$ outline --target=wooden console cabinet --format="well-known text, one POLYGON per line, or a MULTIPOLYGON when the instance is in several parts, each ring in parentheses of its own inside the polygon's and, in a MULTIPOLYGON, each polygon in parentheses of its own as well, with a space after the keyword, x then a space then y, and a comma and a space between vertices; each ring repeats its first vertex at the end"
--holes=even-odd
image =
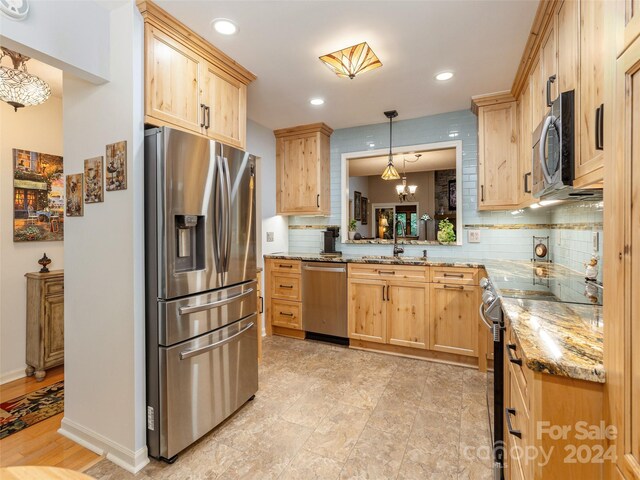
POLYGON ((26 371, 27 376, 35 375, 37 381, 43 380, 46 374, 45 370, 60 365, 64 363, 64 274, 62 270, 58 270, 47 273, 27 273, 27 297, 26 362, 27 366, 26 371))

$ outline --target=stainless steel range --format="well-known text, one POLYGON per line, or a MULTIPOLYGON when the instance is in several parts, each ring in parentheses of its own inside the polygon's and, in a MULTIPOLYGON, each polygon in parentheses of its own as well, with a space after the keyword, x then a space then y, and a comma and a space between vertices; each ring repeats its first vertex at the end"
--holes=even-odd
POLYGON ((254 172, 256 160, 252 155, 201 137, 164 127, 145 132, 145 182, 147 416, 147 439, 149 455, 173 462, 178 453, 215 427, 254 395, 258 388, 257 343, 257 317, 254 172))

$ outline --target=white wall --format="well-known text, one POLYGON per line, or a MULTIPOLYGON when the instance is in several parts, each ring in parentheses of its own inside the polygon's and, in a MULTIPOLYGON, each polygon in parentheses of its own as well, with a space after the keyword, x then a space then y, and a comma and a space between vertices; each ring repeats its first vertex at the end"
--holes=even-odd
MULTIPOLYGON (((108 25, 109 15, 106 2, 71 0, 29 0, 30 7, 27 19, 19 22, 0 15, 0 45, 19 51, 92 82, 102 83, 109 78, 109 29, 108 25)), ((110 2, 112 6, 118 2, 110 2)))
POLYGON ((46 252, 52 260, 50 269, 64 269, 64 246, 62 241, 50 242, 13 242, 13 166, 12 149, 16 148, 63 156, 62 108, 62 100, 56 97, 52 97, 42 105, 20 109, 17 113, 5 102, 0 102, 0 216, 2 225, 0 229, 0 383, 4 383, 24 376, 26 335, 26 284, 25 273, 36 271, 40 268, 36 261, 46 252))
POLYGON ((275 165, 276 145, 273 131, 249 119, 247 126, 247 151, 259 157, 257 172, 257 204, 258 218, 262 218, 262 223, 258 222, 257 234, 259 239, 258 244, 258 267, 263 265, 262 255, 277 252, 286 252, 288 248, 288 217, 276 215, 276 169, 275 165), (274 232, 274 242, 266 242, 267 232, 274 232))
POLYGON ((65 263, 65 416, 62 423, 61 433, 92 448, 131 471, 139 470, 148 462, 145 437, 144 290, 143 210, 143 184, 142 19, 132 1, 110 11, 110 83, 95 85, 66 74, 64 78, 64 147, 66 173, 82 172, 84 159, 105 154, 106 144, 127 140, 128 171, 128 190, 105 193, 105 203, 85 205, 84 217, 67 218, 65 241, 66 258, 65 263))

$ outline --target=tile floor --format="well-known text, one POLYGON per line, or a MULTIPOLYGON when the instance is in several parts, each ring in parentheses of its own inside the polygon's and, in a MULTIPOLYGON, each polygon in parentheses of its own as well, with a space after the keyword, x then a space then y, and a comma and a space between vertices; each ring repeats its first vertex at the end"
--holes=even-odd
POLYGON ((219 427, 181 454, 174 465, 153 461, 134 477, 105 459, 87 471, 89 475, 105 480, 148 479, 269 479, 292 480, 323 479, 491 479, 490 461, 481 457, 488 455, 489 444, 484 393, 485 376, 476 370, 355 350, 314 342, 272 337, 264 341, 264 358, 260 370, 260 389, 255 398, 219 427))

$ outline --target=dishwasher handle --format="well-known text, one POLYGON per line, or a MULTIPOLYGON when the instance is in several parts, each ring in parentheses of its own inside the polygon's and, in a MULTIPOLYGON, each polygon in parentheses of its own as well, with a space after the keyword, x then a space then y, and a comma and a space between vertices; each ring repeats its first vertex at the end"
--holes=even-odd
POLYGON ((345 273, 347 268, 343 267, 320 267, 304 265, 302 270, 311 271, 329 272, 334 273, 345 273))

